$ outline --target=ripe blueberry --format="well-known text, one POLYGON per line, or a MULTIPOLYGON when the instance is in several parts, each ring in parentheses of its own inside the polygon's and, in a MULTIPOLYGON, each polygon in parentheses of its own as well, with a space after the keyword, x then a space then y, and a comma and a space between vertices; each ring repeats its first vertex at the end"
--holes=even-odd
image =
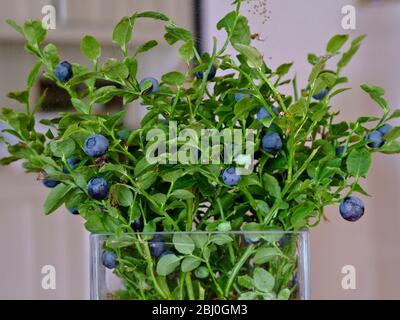
POLYGON ((84 144, 84 150, 87 155, 91 157, 98 157, 102 156, 107 152, 109 145, 107 138, 100 134, 96 134, 87 138, 84 144))
POLYGON ((157 258, 161 256, 165 250, 165 243, 164 243, 162 235, 158 234, 156 234, 150 241, 149 239, 149 244, 150 250, 152 255, 157 258))
POLYGON ((346 146, 342 145, 338 147, 337 147, 336 151, 336 155, 339 156, 340 156, 344 153, 345 149, 345 147, 346 146))
POLYGON ((272 154, 276 154, 278 151, 282 149, 283 145, 281 138, 278 133, 274 132, 269 132, 263 137, 262 142, 262 148, 263 150, 272 154))
POLYGON ((246 97, 251 97, 251 95, 250 94, 242 93, 235 93, 235 101, 238 102, 246 97))
POLYGON ((43 179, 42 181, 43 185, 49 188, 54 188, 61 182, 56 180, 50 179, 43 179))
MULTIPOLYGON (((264 107, 261 107, 257 113, 257 118, 261 123, 262 119, 269 119, 271 116, 270 112, 263 106, 264 107)), ((278 116, 279 114, 278 109, 276 107, 272 107, 272 112, 273 110, 274 114, 278 116)))
POLYGON ((134 232, 140 232, 142 228, 143 225, 142 220, 138 219, 140 220, 134 220, 131 224, 131 228, 132 228, 134 232))
POLYGON ((110 269, 114 269, 118 265, 117 256, 114 252, 107 251, 103 251, 102 256, 102 263, 106 268, 110 269))
POLYGON ((226 184, 229 186, 233 186, 237 185, 241 181, 241 177, 237 172, 236 168, 232 167, 231 167, 223 171, 223 173, 222 178, 225 184, 226 184))
POLYGON ((65 83, 69 81, 73 76, 73 73, 72 66, 69 62, 65 61, 57 65, 57 66, 54 72, 56 77, 60 82, 65 83))
POLYGON ((341 215, 345 220, 353 222, 358 220, 363 216, 365 208, 363 203, 361 199, 357 197, 351 196, 346 198, 340 203, 339 210, 341 215))
POLYGON ((88 192, 90 197, 97 200, 103 200, 107 198, 109 192, 109 188, 108 183, 104 178, 100 177, 96 177, 91 179, 88 183, 88 192))
MULTIPOLYGON (((216 70, 217 72, 215 65, 211 65, 211 67, 208 75, 207 78, 208 81, 212 80, 215 76, 216 74, 216 70)), ((199 79, 203 79, 204 74, 203 71, 198 71, 196 75, 197 78, 199 79)))
POLYGON ((377 131, 379 131, 384 137, 392 128, 392 126, 390 124, 386 124, 382 126, 377 129, 377 131))
POLYGON ((77 208, 73 208, 69 210, 71 211, 70 212, 74 215, 79 215, 79 212, 77 208))
POLYGON ((142 93, 145 94, 149 94, 157 92, 159 88, 159 83, 155 78, 151 77, 147 77, 143 79, 142 80, 139 85, 140 91, 142 91, 144 92, 142 93), (151 84, 152 85, 148 88, 143 91, 143 88, 146 82, 150 82, 151 84))
MULTIPOLYGON (((74 168, 80 161, 79 159, 75 157, 72 157, 67 159, 67 163, 71 169, 75 169, 74 168)), ((63 172, 67 174, 68 172, 69 174, 69 169, 65 166, 63 168, 63 172)))
POLYGON ((328 93, 330 89, 326 88, 321 91, 317 93, 313 96, 313 98, 320 101, 324 99, 328 93))
POLYGON ((365 140, 369 141, 368 144, 369 147, 376 149, 381 147, 384 143, 383 136, 381 132, 377 131, 373 131, 373 132, 368 133, 365 138, 365 140))

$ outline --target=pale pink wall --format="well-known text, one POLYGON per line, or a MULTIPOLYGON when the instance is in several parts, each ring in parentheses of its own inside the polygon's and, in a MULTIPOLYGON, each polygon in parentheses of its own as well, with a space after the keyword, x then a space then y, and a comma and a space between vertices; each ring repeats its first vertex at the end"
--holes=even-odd
MULTIPOLYGON (((310 71, 306 58, 308 52, 323 53, 326 43, 331 36, 337 33, 347 33, 341 27, 341 9, 343 5, 352 4, 357 8, 357 29, 349 33, 354 36, 367 32, 368 36, 357 56, 344 72, 351 80, 350 86, 355 89, 336 99, 335 104, 341 111, 343 118, 353 119, 362 114, 379 114, 380 111, 359 88, 360 83, 367 82, 385 87, 387 91, 387 97, 394 108, 399 107, 400 95, 399 87, 400 77, 398 58, 400 54, 400 2, 389 0, 366 4, 367 1, 345 0, 266 0, 267 6, 271 11, 270 18, 266 24, 262 24, 262 17, 249 14, 252 32, 258 32, 263 42, 253 42, 263 54, 268 64, 273 68, 284 62, 294 61, 300 86, 305 86, 305 82, 310 71)), ((400 169, 399 156, 389 156, 375 155, 369 180, 363 184, 373 198, 363 197, 366 205, 366 213, 362 220, 357 223, 349 223, 340 218, 337 207, 328 208, 327 212, 330 222, 324 223, 312 231, 312 299, 367 299, 400 298, 400 252, 398 248, 400 241, 400 200, 398 196, 400 169), (348 291, 341 289, 341 268, 348 264, 356 266, 357 275, 357 289, 348 291)), ((210 51, 212 36, 216 36, 220 45, 225 37, 223 32, 216 32, 215 23, 231 9, 229 0, 205 0, 204 42, 210 51)), ((243 13, 248 14, 248 7, 260 1, 250 1, 249 5, 245 6, 243 13)))

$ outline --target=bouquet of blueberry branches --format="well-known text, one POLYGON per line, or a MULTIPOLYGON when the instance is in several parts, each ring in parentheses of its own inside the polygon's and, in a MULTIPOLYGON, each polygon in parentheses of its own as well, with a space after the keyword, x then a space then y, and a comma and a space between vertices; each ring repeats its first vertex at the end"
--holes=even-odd
POLYGON ((400 127, 393 127, 386 122, 400 116, 399 109, 391 113, 382 88, 365 84, 360 87, 383 109, 382 118, 363 116, 352 122, 335 121, 339 112, 332 110, 331 98, 349 89, 343 86, 348 80, 341 72, 359 48, 364 36, 357 37, 345 48, 348 35, 336 35, 328 42, 325 54, 308 54, 311 71, 304 89, 298 89, 296 79, 286 79, 292 64, 283 64, 273 71, 266 65, 260 53, 253 45, 247 18, 240 14, 241 0, 235 0, 236 9, 219 21, 217 28, 226 30, 227 38, 223 44, 214 43, 212 53, 198 53, 191 32, 180 27, 160 12, 141 12, 122 19, 113 30, 112 41, 121 48, 121 56, 100 62, 101 46, 93 36, 84 36, 80 50, 91 63, 87 66, 63 62, 54 44, 44 44, 46 32, 39 21, 27 21, 21 26, 12 21, 7 22, 26 39, 25 50, 37 59, 24 90, 10 93, 9 97, 21 103, 26 108, 21 113, 10 108, 2 108, 0 118, 10 127, 3 131, 19 139, 18 144, 8 144, 9 157, 1 159, 2 166, 20 160, 26 171, 38 173, 38 179, 51 190, 44 204, 44 214, 50 214, 63 205, 86 220, 85 226, 91 233, 106 233, 113 236, 103 245, 102 263, 124 281, 124 289, 115 293, 118 298, 143 299, 287 299, 296 297, 296 244, 289 237, 261 239, 252 233, 236 242, 228 233, 209 235, 204 233, 188 234, 183 231, 231 231, 259 232, 271 230, 296 231, 317 225, 324 216, 324 206, 338 203, 341 216, 348 221, 357 221, 364 213, 363 201, 352 193, 367 194, 359 184, 370 168, 372 152, 391 154, 400 152, 400 127), (155 19, 165 22, 165 39, 170 45, 179 44, 179 55, 187 66, 185 73, 172 71, 157 79, 150 77, 137 80, 138 56, 155 47, 158 43, 152 39, 133 50, 130 44, 135 23, 142 19, 155 19), (40 74, 53 81, 68 93, 75 111, 60 113, 57 118, 40 120, 48 129, 46 133, 35 130, 35 114, 41 107, 46 93, 35 102, 31 101, 31 91, 40 74), (149 110, 135 131, 125 127, 123 121, 126 111, 103 115, 95 114, 96 105, 108 102, 115 97, 122 97, 124 105, 138 100, 149 110), (226 129, 240 131, 233 139, 226 135, 211 146, 202 149, 194 142, 209 132, 215 133, 226 129), (174 232, 170 243, 154 232, 174 232), (291 96, 280 93, 281 86, 290 86, 291 96), (229 45, 238 53, 234 56, 225 53, 229 45), (110 85, 98 87, 98 80, 107 80, 110 85), (182 138, 178 132, 191 132, 182 138))

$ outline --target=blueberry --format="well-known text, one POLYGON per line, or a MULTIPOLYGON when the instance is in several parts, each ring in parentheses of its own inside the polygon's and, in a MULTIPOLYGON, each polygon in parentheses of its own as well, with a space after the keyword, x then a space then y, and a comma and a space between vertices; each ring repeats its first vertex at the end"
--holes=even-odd
POLYGON ((232 167, 227 169, 223 172, 222 178, 225 184, 226 184, 229 186, 233 186, 237 185, 241 181, 241 177, 237 172, 236 168, 232 167))
POLYGON ((384 144, 383 135, 381 132, 377 131, 373 131, 373 132, 368 133, 365 138, 366 141, 369 141, 368 146, 375 149, 379 148, 384 144))
POLYGON ((382 126, 377 129, 377 131, 379 131, 384 137, 392 128, 392 126, 390 124, 386 124, 382 126))
POLYGON ((339 156, 341 156, 344 152, 346 148, 344 145, 340 145, 342 146, 337 147, 336 151, 336 155, 339 156))
POLYGON ((285 234, 278 242, 279 247, 283 248, 284 247, 288 244, 291 239, 291 236, 289 234, 285 234))
POLYGON ((88 183, 88 192, 90 197, 97 200, 103 200, 107 198, 109 191, 109 187, 107 182, 104 178, 100 177, 96 177, 91 179, 88 183))
MULTIPOLYGON (((68 158, 67 161, 68 164, 71 169, 75 169, 74 168, 80 161, 79 159, 75 157, 70 157, 72 158, 68 158)), ((63 172, 67 174, 68 172, 69 174, 69 171, 67 167, 65 165, 63 168, 63 172)))
POLYGON ((259 242, 259 240, 252 240, 250 237, 244 236, 244 242, 247 244, 254 244, 259 242))
POLYGON ((267 152, 272 154, 276 154, 278 151, 282 149, 283 145, 282 140, 278 133, 274 132, 269 132, 263 137, 262 142, 262 149, 267 152))
MULTIPOLYGON (((257 113, 257 118, 261 123, 262 119, 267 119, 271 118, 271 115, 269 111, 263 106, 264 107, 261 107, 257 113)), ((273 110, 274 114, 278 116, 279 114, 279 113, 276 107, 272 107, 272 112, 273 110)))
POLYGON ((43 185, 49 188, 54 188, 61 182, 56 180, 50 179, 43 179, 42 181, 43 185))
POLYGON ((330 89, 326 88, 321 91, 317 93, 313 96, 313 98, 320 101, 324 99, 328 93, 330 89))
POLYGON ((100 134, 95 134, 87 138, 84 144, 84 150, 87 155, 91 157, 98 157, 102 156, 107 152, 109 145, 107 138, 100 134))
POLYGON ((162 235, 158 234, 157 234, 149 241, 149 245, 150 249, 152 255, 157 258, 161 256, 165 250, 165 243, 164 243, 162 235))
POLYGON ((246 97, 251 97, 251 95, 250 94, 242 93, 235 93, 235 101, 238 102, 246 97))
POLYGON ((70 212, 74 215, 79 215, 79 212, 77 208, 73 208, 69 210, 71 211, 70 212))
POLYGON ((139 85, 140 91, 142 91, 144 92, 142 93, 145 94, 149 94, 157 92, 159 88, 159 83, 155 78, 151 77, 147 77, 143 79, 142 80, 139 85), (148 88, 143 91, 143 90, 143 86, 145 82, 150 82, 151 84, 152 85, 148 88))
POLYGON ((113 252, 107 251, 103 251, 102 256, 102 263, 105 267, 109 269, 113 269, 117 267, 118 263, 117 259, 117 255, 113 252))
POLYGON ((134 232, 140 232, 142 228, 143 225, 142 220, 138 219, 140 220, 134 220, 131 224, 131 228, 132 228, 134 232))
MULTIPOLYGON (((215 76, 216 74, 216 70, 217 72, 215 65, 211 65, 211 67, 209 73, 207 77, 207 81, 208 81, 212 80, 215 76)), ((204 75, 203 71, 199 71, 198 73, 197 71, 196 77, 199 79, 203 79, 203 75, 204 75)))
POLYGON ((363 203, 361 199, 357 197, 351 196, 350 197, 346 197, 340 204, 339 210, 341 215, 345 220, 353 222, 358 220, 363 216, 365 208, 363 203))
POLYGON ((73 76, 73 73, 72 66, 69 62, 65 61, 57 65, 57 66, 54 72, 56 77, 60 82, 65 83, 69 81, 73 76))

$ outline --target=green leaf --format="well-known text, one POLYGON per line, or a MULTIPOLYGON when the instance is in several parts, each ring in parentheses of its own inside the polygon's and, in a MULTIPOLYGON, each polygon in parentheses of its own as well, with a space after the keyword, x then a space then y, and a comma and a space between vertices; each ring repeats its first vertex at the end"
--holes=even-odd
POLYGON ((53 189, 51 191, 48 195, 44 204, 44 212, 47 216, 53 212, 61 206, 66 200, 68 196, 73 189, 73 187, 74 186, 63 184, 62 183, 58 185, 53 189))
POLYGON ((243 16, 239 16, 235 27, 232 33, 230 41, 232 45, 241 44, 245 45, 249 45, 251 41, 251 34, 247 18, 243 16))
POLYGON ((400 127, 394 127, 384 136, 385 140, 385 143, 390 142, 400 137, 400 127))
POLYGON ((238 43, 234 46, 236 50, 247 58, 247 64, 252 68, 261 69, 264 63, 262 55, 260 54, 256 48, 242 44, 238 43))
POLYGON ((179 72, 170 72, 168 73, 163 75, 161 79, 162 79, 162 81, 168 84, 175 86, 180 86, 185 82, 186 78, 187 77, 183 74, 179 72))
POLYGON ((149 18, 163 21, 167 21, 170 19, 164 14, 159 12, 153 11, 144 11, 146 12, 135 13, 134 17, 143 18, 149 18))
POLYGON ((307 206, 303 206, 296 208, 292 214, 291 218, 291 222, 294 228, 298 229, 307 225, 308 224, 308 220, 311 215, 315 210, 314 206, 312 205, 305 205, 307 206))
POLYGON ((95 37, 89 35, 85 35, 82 40, 81 43, 80 47, 82 52, 86 58, 90 60, 95 61, 100 57, 101 53, 101 48, 99 43, 95 37))
POLYGON ((330 40, 327 45, 326 51, 329 53, 335 53, 340 50, 347 41, 349 37, 348 35, 344 34, 342 35, 336 35, 330 39, 330 40))
POLYGON ((385 143, 378 151, 385 154, 396 154, 400 153, 400 142, 398 141, 392 141, 388 143, 385 143))
POLYGON ((190 199, 195 197, 193 193, 187 190, 183 189, 178 189, 171 193, 171 196, 173 196, 179 199, 184 200, 190 199))
POLYGON ((194 44, 193 40, 187 40, 179 49, 179 54, 182 59, 187 63, 189 63, 192 59, 194 56, 194 44))
POLYGON ((33 87, 34 83, 36 80, 38 76, 40 69, 42 65, 42 62, 38 61, 40 62, 37 62, 31 71, 27 79, 27 86, 29 89, 33 87))
POLYGON ((124 207, 128 207, 132 204, 133 200, 133 195, 131 189, 125 185, 121 184, 116 184, 112 186, 111 191, 111 192, 117 201, 119 205, 124 207))
POLYGON ((234 26, 234 23, 237 15, 235 11, 231 11, 223 18, 217 23, 217 29, 220 30, 223 28, 225 28, 228 34, 231 32, 234 26))
POLYGON ((271 195, 276 198, 279 199, 281 199, 281 189, 279 183, 275 177, 266 173, 264 173, 263 178, 264 189, 271 195))
POLYGON ((158 45, 158 42, 154 40, 151 40, 139 46, 137 50, 135 52, 135 56, 141 53, 142 53, 146 52, 150 50, 158 45))
POLYGON ((368 172, 371 165, 371 156, 367 149, 363 148, 361 149, 356 149, 351 152, 346 161, 347 168, 348 174, 354 177, 364 177, 367 173, 368 172))
POLYGON ((170 274, 175 271, 175 269, 179 266, 180 262, 180 258, 179 258, 174 254, 169 254, 161 257, 157 264, 156 270, 158 274, 162 276, 166 276, 170 274))
POLYGON ((29 43, 35 46, 41 44, 45 38, 47 31, 43 28, 42 23, 40 20, 27 20, 24 24, 23 28, 23 32, 25 36, 25 37, 29 43))
POLYGON ((361 85, 361 87, 364 91, 368 93, 372 100, 373 99, 380 106, 384 109, 385 114, 389 112, 389 107, 387 101, 382 97, 385 93, 385 91, 383 88, 376 86, 371 86, 367 84, 365 84, 361 85))
POLYGON ((178 27, 172 22, 168 22, 165 26, 166 33, 164 37, 168 44, 172 45, 178 41, 180 40, 185 42, 189 41, 193 41, 193 37, 191 32, 183 28, 179 27, 178 27))
POLYGON ((202 249, 204 248, 208 241, 208 237, 206 234, 200 233, 193 233, 191 236, 191 237, 197 248, 202 249))
POLYGON ((338 63, 338 67, 341 68, 343 68, 348 65, 352 58, 358 51, 360 47, 361 42, 365 37, 365 35, 362 35, 353 40, 351 46, 348 51, 344 53, 338 63))
POLYGON ((252 289, 254 288, 254 284, 253 280, 250 276, 246 275, 242 275, 244 276, 239 276, 237 281, 239 285, 243 287, 248 289, 252 289))
POLYGON ((200 279, 204 279, 208 277, 209 276, 209 272, 207 268, 208 267, 202 266, 200 266, 200 267, 196 269, 194 273, 196 277, 200 279))
POLYGON ((179 252, 183 254, 192 254, 195 248, 195 244, 191 238, 188 234, 183 234, 175 233, 173 237, 173 241, 175 249, 179 252))
POLYGON ((211 235, 210 241, 218 245, 223 245, 229 242, 232 242, 233 240, 229 235, 225 234, 216 234, 212 236, 211 235))
POLYGON ((280 255, 280 253, 278 249, 273 247, 269 248, 261 248, 257 250, 253 260, 255 264, 262 264, 268 262, 273 258, 280 255))
POLYGON ((282 77, 288 73, 293 64, 293 61, 292 63, 288 63, 280 65, 275 72, 278 76, 282 77))
POLYGON ((244 120, 248 117, 250 112, 255 108, 257 108, 260 106, 253 105, 251 102, 249 97, 246 97, 242 99, 235 104, 234 109, 235 118, 244 120))
POLYGON ((280 300, 289 300, 289 299, 291 295, 291 290, 287 288, 285 288, 281 290, 280 291, 278 294, 277 299, 280 300))
POLYGON ((108 60, 107 60, 102 67, 102 70, 107 77, 111 79, 117 79, 115 80, 126 79, 129 75, 129 71, 127 66, 119 60, 113 58, 108 60))
POLYGON ((400 118, 400 109, 396 109, 389 117, 387 120, 390 120, 396 118, 400 118))
POLYGON ((178 170, 170 171, 165 173, 161 173, 160 175, 163 180, 167 182, 173 182, 173 183, 183 176, 183 171, 179 169, 178 170))
POLYGON ((184 258, 182 262, 181 267, 182 272, 190 272, 198 268, 201 263, 202 262, 198 259, 194 257, 189 257, 191 256, 184 258))
POLYGON ((21 91, 9 92, 7 95, 8 98, 13 99, 21 103, 25 103, 24 104, 28 103, 29 99, 29 95, 28 91, 24 90, 25 91, 21 91))
POLYGON ((74 153, 75 151, 76 145, 73 139, 69 138, 65 138, 65 139, 53 141, 50 144, 50 149, 54 156, 62 158, 63 156, 68 157, 74 153))
POLYGON ((24 36, 23 30, 21 26, 18 25, 15 21, 11 19, 7 19, 6 22, 9 26, 10 26, 16 31, 22 35, 24 36))
POLYGON ((81 100, 77 98, 71 98, 71 100, 72 104, 77 111, 81 113, 87 114, 88 113, 88 109, 85 103, 81 100))
POLYGON ((133 25, 130 18, 124 16, 116 26, 113 31, 112 37, 112 41, 116 44, 120 46, 123 51, 126 51, 128 43, 130 42, 132 36, 133 26, 133 25))
POLYGON ((53 68, 55 68, 58 64, 60 60, 59 55, 57 48, 54 44, 50 43, 44 47, 43 51, 43 55, 46 62, 53 68))
POLYGON ((230 222, 228 220, 227 222, 223 222, 219 224, 218 225, 217 229, 219 230, 217 231, 226 232, 232 230, 232 227, 230 222))
POLYGON ((255 292, 245 292, 239 295, 238 300, 255 300, 257 298, 258 294, 255 292))
POLYGON ((261 268, 255 268, 253 276, 253 279, 255 287, 260 291, 265 292, 271 292, 273 289, 275 284, 275 280, 273 276, 267 271, 261 268))
POLYGON ((138 177, 138 182, 141 187, 143 190, 147 190, 149 188, 154 184, 157 179, 158 175, 158 172, 149 171, 138 177))

